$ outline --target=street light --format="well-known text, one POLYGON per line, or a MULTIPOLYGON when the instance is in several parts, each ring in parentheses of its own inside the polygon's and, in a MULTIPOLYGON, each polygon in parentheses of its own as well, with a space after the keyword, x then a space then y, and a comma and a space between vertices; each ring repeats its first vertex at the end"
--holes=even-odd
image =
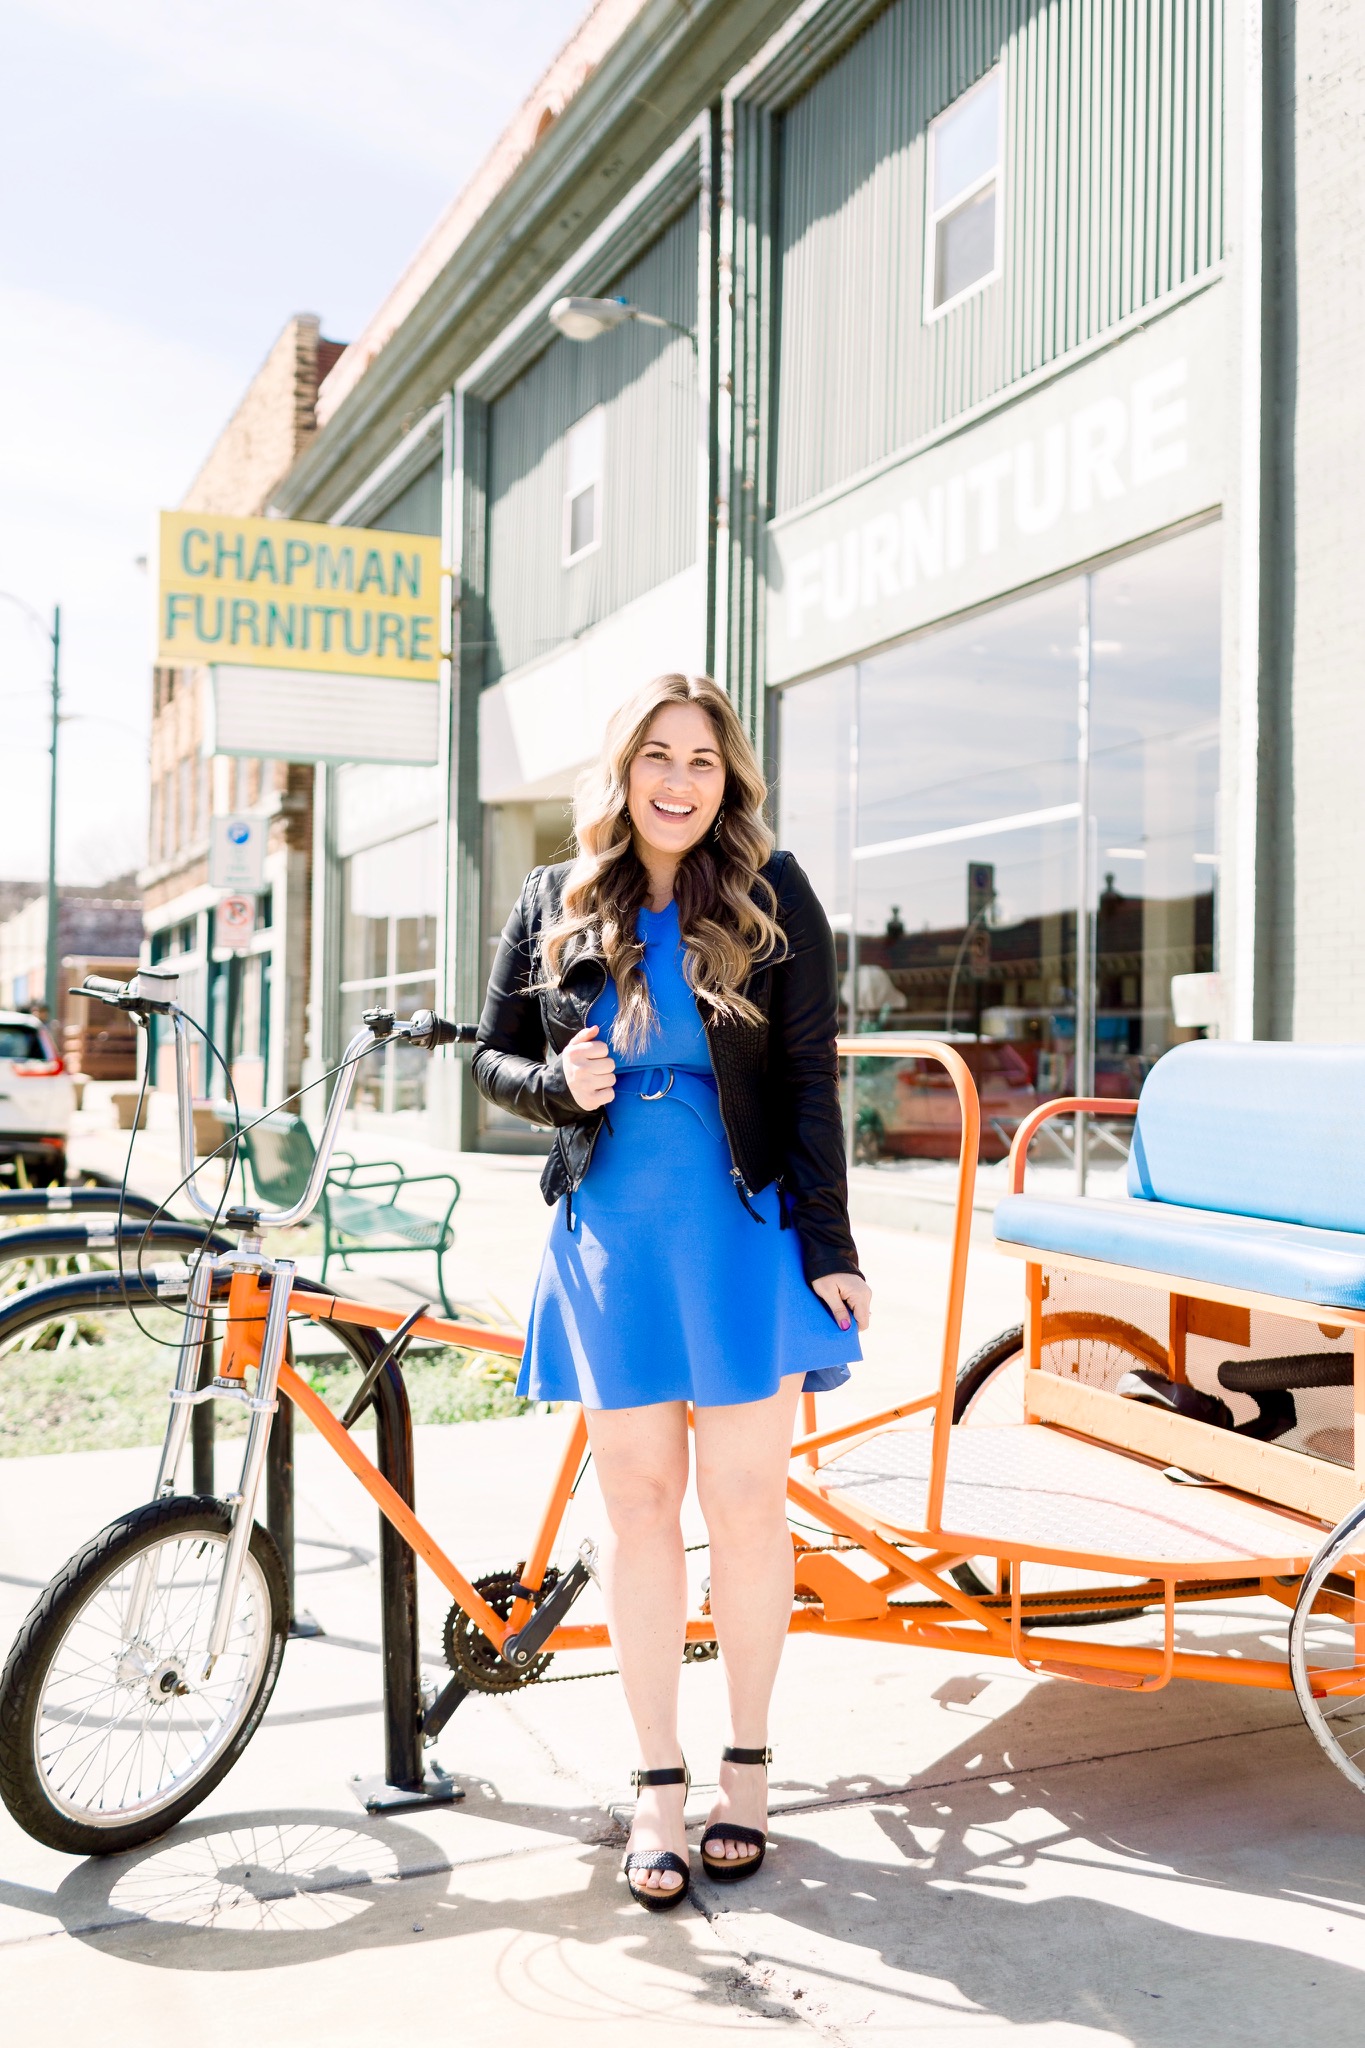
POLYGON ((688 337, 695 353, 697 346, 695 331, 681 324, 635 306, 623 298, 601 298, 569 295, 556 300, 549 311, 550 322, 566 338, 582 343, 594 340, 629 321, 675 331, 688 337))
POLYGON ((36 611, 23 599, 10 592, 0 591, 0 597, 17 607, 49 640, 52 650, 51 691, 50 791, 47 878, 47 917, 45 971, 45 1001, 49 1022, 54 1025, 58 1014, 59 954, 59 910, 57 880, 57 818, 59 710, 60 694, 60 606, 54 604, 51 629, 36 611))

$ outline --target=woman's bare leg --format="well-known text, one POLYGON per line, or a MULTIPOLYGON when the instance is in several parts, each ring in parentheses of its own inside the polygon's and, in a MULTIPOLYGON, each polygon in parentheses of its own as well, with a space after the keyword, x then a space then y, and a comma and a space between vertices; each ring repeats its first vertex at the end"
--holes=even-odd
MULTIPOLYGON (((770 1699, 791 1616, 794 1585, 794 1553, 786 1519, 786 1483, 801 1374, 785 1377, 776 1393, 764 1401, 695 1410, 697 1490, 710 1537, 711 1609, 726 1671, 733 1746, 758 1749, 767 1746, 770 1699)), ((711 1822, 767 1828, 766 1773, 757 1768, 723 1763, 711 1822)), ((707 1853, 745 1859, 753 1854, 750 1844, 728 1841, 715 1844, 707 1853)))
MULTIPOLYGON (((602 1547, 602 1580, 610 1632, 636 1734, 640 1766, 648 1770, 678 1765, 677 1701, 686 1619, 685 1557, 679 1515, 688 1477, 688 1432, 685 1403, 674 1402, 627 1409, 585 1411, 595 1470, 607 1512, 608 1536, 602 1547)), ((686 1858, 682 1785, 640 1789, 629 1846, 638 1850, 668 1849, 686 1858)), ((635 1884, 671 1892, 682 1883, 677 1874, 666 1870, 637 1874, 635 1884)))

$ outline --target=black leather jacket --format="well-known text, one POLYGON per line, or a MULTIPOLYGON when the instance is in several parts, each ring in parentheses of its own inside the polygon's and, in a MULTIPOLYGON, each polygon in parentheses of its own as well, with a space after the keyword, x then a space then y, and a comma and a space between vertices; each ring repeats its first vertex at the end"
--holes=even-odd
MULTIPOLYGON (((766 1019, 763 1025, 715 1018, 700 1004, 738 1195, 743 1202, 776 1180, 783 1225, 795 1223, 807 1280, 860 1269, 848 1219, 844 1137, 834 1043, 838 1020, 838 989, 833 934, 812 887, 793 855, 778 851, 762 870, 776 894, 778 919, 788 943, 785 957, 756 967, 744 991, 766 1019)), ((596 944, 585 938, 565 964, 558 987, 537 992, 539 933, 558 915, 568 864, 532 870, 505 928, 487 989, 473 1064, 475 1083, 489 1100, 557 1134, 540 1185, 548 1203, 578 1188, 588 1172, 604 1113, 580 1109, 567 1088, 560 1055, 605 987, 607 967, 596 944)))

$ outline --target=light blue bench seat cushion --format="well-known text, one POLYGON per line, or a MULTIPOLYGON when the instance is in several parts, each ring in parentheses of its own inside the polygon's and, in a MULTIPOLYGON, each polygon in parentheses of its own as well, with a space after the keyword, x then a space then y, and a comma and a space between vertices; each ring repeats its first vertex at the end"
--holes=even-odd
POLYGON ((1365 1231, 1365 1046, 1273 1042, 1196 1041, 1174 1048, 1156 1063, 1142 1089, 1128 1168, 1128 1193, 1141 1199, 1348 1232, 1365 1231))
POLYGON ((1024 1195, 1002 1197, 995 1210, 995 1238, 1043 1253, 1065 1254, 1317 1305, 1365 1309, 1365 1234, 1211 1211, 1164 1201, 1041 1198, 1024 1195))

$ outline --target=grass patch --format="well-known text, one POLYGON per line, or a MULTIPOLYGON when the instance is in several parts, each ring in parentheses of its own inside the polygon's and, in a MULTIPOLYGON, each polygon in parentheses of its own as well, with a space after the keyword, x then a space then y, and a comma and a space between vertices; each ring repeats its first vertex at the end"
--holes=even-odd
MULTIPOLYGON (((47 1331, 33 1348, 8 1350, 0 1359, 0 1457, 157 1445, 165 1433, 179 1319, 173 1312, 140 1311, 150 1336, 132 1328, 126 1315, 80 1317, 47 1331)), ((520 1414, 534 1405, 515 1396, 515 1363, 445 1347, 411 1353, 403 1368, 415 1423, 466 1422, 520 1414)), ((341 1412, 359 1382, 360 1372, 351 1362, 327 1358, 304 1361, 297 1369, 334 1411, 341 1412)), ((239 1403, 216 1403, 216 1433, 221 1439, 245 1435, 248 1416, 239 1403)), ((299 1416, 297 1427, 312 1428, 299 1416)), ((359 1427, 373 1426, 368 1416, 359 1427)))
MULTIPOLYGON (((499 1418, 526 1413, 534 1404, 516 1397, 517 1365, 512 1361, 474 1354, 452 1347, 442 1347, 409 1355, 403 1367, 414 1424, 448 1424, 499 1418)), ((297 1365, 298 1371, 335 1412, 341 1413, 361 1379, 360 1371, 348 1362, 326 1360, 297 1365)))

